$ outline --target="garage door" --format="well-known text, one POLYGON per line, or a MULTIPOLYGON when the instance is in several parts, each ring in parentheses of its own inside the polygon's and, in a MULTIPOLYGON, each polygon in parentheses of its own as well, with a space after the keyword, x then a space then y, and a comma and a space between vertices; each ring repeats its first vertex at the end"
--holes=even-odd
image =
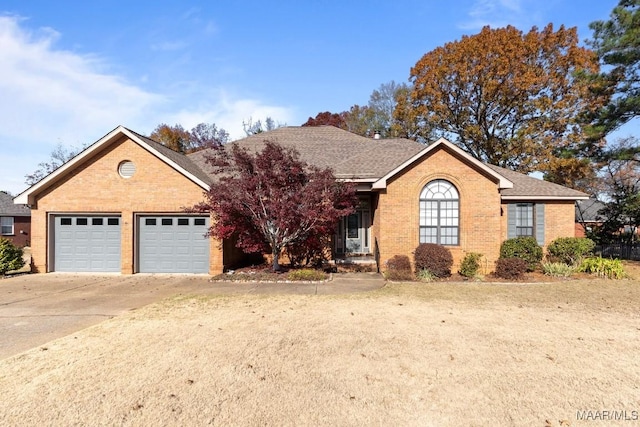
POLYGON ((54 217, 54 263, 53 270, 61 272, 121 272, 121 235, 120 216, 61 216, 54 217))
POLYGON ((139 242, 138 246, 139 260, 139 272, 146 273, 209 273, 209 239, 205 236, 208 230, 209 222, 209 217, 143 216, 139 218, 139 242))

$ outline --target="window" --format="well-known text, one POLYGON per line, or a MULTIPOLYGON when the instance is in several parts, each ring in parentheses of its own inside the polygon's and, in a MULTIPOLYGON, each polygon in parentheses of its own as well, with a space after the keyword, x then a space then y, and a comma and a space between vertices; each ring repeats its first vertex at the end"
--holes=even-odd
POLYGON ((108 218, 107 220, 107 224, 110 225, 119 225, 119 218, 108 218))
POLYGON ((70 218, 61 218, 61 225, 72 225, 72 219, 70 218))
POLYGON ((443 180, 434 180, 427 184, 422 191, 420 195, 420 222, 419 239, 420 243, 433 243, 445 245, 459 245, 459 196, 456 188, 450 182, 443 180))
POLYGON ((12 217, 0 217, 0 235, 13 235, 14 233, 14 218, 12 217))
POLYGON ((88 225, 88 219, 86 218, 77 218, 76 221, 76 225, 88 225))
POLYGON ((177 224, 179 225, 177 226, 182 226, 189 225, 189 219, 187 218, 179 218, 177 224))
POLYGON ((103 225, 103 218, 92 218, 92 225, 103 225))
POLYGON ((194 225, 200 226, 204 226, 205 224, 205 219, 203 218, 195 218, 194 221, 194 225))
POLYGON ((534 236, 534 209, 532 203, 520 203, 516 205, 516 237, 525 236, 534 236))
POLYGON ((156 224, 156 219, 154 218, 146 218, 145 221, 145 225, 150 226, 155 226, 156 224))
POLYGON ((162 226, 173 225, 173 220, 170 218, 163 218, 161 221, 162 226))

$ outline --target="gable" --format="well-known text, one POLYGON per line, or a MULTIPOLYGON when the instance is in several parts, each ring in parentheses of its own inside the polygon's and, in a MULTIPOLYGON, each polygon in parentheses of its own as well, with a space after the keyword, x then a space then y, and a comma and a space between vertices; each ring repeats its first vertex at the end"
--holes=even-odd
POLYGON ((382 189, 386 188, 388 182, 404 172, 406 169, 414 166, 418 163, 423 161, 436 152, 443 150, 452 158, 465 163, 474 169, 480 174, 485 176, 497 183, 499 189, 509 188, 513 188, 513 183, 500 174, 497 173, 482 162, 474 158, 456 146, 452 144, 444 138, 440 139, 409 158, 379 179, 372 185, 372 189, 382 189))
POLYGON ((185 156, 175 152, 161 145, 126 128, 119 126, 60 167, 16 197, 15 204, 33 204, 38 196, 59 185, 77 172, 83 169, 97 158, 126 139, 131 143, 146 151, 150 155, 204 190, 208 189, 210 180, 206 174, 185 156))

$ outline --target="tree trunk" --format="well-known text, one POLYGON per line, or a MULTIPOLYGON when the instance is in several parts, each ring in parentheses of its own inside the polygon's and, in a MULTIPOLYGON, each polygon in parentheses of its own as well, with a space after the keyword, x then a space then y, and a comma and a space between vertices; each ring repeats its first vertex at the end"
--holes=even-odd
POLYGON ((280 268, 279 260, 280 250, 273 249, 273 257, 272 268, 274 272, 278 272, 281 271, 281 266, 280 268))

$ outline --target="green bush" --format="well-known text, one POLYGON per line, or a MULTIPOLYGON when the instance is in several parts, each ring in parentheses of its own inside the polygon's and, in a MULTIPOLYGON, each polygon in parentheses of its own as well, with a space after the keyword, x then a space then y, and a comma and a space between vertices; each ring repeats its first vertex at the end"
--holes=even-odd
POLYGON ((495 275, 500 278, 509 279, 513 280, 522 279, 527 270, 527 262, 521 258, 512 257, 514 258, 499 258, 496 263, 495 275))
POLYGON ((547 246, 547 257, 550 262, 557 263, 557 262, 572 265, 578 265, 584 257, 588 255, 593 251, 595 244, 592 240, 587 238, 567 237, 563 237, 555 240, 547 246))
POLYGON ((420 270, 417 274, 418 281, 419 280, 425 282, 431 282, 435 280, 436 279, 435 275, 428 270, 420 270))
POLYGON ((427 270, 433 274, 436 277, 440 278, 450 276, 453 263, 453 258, 449 249, 439 244, 423 243, 416 248, 414 253, 415 271, 427 270))
POLYGON ((322 281, 327 279, 326 273, 322 271, 313 269, 301 269, 297 270, 292 270, 288 272, 287 279, 294 281, 322 281))
POLYGON ((396 255, 387 261, 387 269, 385 272, 385 277, 389 280, 401 281, 410 280, 415 280, 415 277, 411 269, 411 263, 409 257, 405 255, 396 255))
POLYGON ((8 239, 0 238, 0 275, 4 275, 6 272, 20 269, 24 266, 23 253, 23 249, 16 246, 8 239))
POLYGON ((600 277, 604 277, 612 279, 622 279, 625 275, 624 268, 621 261, 617 259, 609 259, 598 257, 590 257, 583 260, 579 270, 591 274, 595 274, 600 277))
POLYGON ((500 258, 519 258, 523 260, 527 263, 527 271, 534 271, 542 259, 543 253, 542 248, 537 243, 536 238, 529 236, 522 236, 506 240, 502 244, 500 250, 500 258))
POLYGON ((478 272, 480 268, 480 261, 482 257, 482 254, 473 252, 468 252, 465 256, 462 261, 459 272, 462 276, 470 278, 477 276, 478 272))
POLYGON ((556 277, 568 277, 572 275, 576 270, 575 266, 560 262, 547 262, 542 264, 542 268, 545 275, 556 277))

